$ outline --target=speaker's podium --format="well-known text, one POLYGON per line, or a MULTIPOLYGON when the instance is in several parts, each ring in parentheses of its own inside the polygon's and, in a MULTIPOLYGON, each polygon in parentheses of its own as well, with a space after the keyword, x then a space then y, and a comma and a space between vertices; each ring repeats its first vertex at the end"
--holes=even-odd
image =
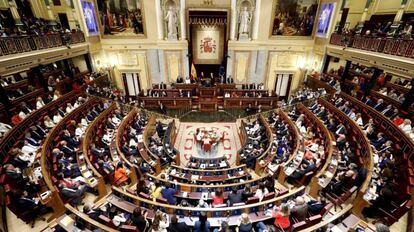
POLYGON ((200 87, 199 90, 199 110, 203 112, 208 112, 217 111, 218 104, 217 93, 217 87, 215 86, 213 87, 200 87))

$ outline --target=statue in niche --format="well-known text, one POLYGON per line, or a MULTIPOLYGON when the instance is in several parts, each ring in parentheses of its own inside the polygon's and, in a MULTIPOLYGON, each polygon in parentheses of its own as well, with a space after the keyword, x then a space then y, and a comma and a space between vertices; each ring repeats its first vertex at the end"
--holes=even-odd
POLYGON ((169 39, 177 39, 177 25, 178 19, 177 14, 173 6, 169 6, 165 19, 167 23, 168 40, 169 39))
POLYGON ((248 38, 249 31, 251 20, 251 15, 247 7, 243 7, 242 11, 240 12, 239 19, 239 38, 244 37, 244 38, 248 38))

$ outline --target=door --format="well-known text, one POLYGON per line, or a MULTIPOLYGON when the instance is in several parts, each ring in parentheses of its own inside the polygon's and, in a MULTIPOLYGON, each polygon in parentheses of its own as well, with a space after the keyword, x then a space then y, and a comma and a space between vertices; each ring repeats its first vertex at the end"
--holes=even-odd
POLYGON ((279 98, 279 99, 284 100, 285 100, 288 98, 290 90, 291 83, 293 78, 293 74, 276 74, 275 89, 274 87, 275 92, 279 98))
POLYGON ((130 97, 134 98, 134 97, 138 96, 141 90, 140 84, 139 75, 138 73, 122 73, 123 80, 126 97, 130 97))
POLYGON ((61 24, 63 28, 69 29, 70 30, 69 22, 67 17, 66 13, 58 13, 58 16, 61 24))

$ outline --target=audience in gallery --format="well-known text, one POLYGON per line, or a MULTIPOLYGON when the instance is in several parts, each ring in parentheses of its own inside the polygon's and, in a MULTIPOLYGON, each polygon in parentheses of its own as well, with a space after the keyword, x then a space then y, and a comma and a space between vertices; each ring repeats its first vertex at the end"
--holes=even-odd
POLYGON ((355 28, 351 29, 344 28, 341 33, 344 37, 344 40, 347 40, 346 36, 360 34, 366 37, 384 37, 391 38, 389 37, 407 39, 411 39, 412 35, 412 27, 411 22, 400 21, 398 25, 394 31, 392 28, 393 23, 390 21, 388 22, 384 22, 372 23, 364 25, 364 27, 360 29, 358 28, 360 25, 356 23, 355 28))
MULTIPOLYGON (((106 98, 112 99, 112 100, 121 102, 122 103, 126 103, 125 93, 123 91, 116 88, 104 87, 99 87, 95 85, 88 85, 88 87, 86 89, 86 93, 89 95, 106 98)), ((131 103, 133 102, 132 99, 129 99, 131 103)))
POLYGON ((290 96, 288 103, 288 105, 292 105, 297 103, 306 101, 307 100, 319 98, 321 96, 326 95, 326 90, 322 88, 315 91, 314 91, 309 88, 305 87, 300 89, 290 96))

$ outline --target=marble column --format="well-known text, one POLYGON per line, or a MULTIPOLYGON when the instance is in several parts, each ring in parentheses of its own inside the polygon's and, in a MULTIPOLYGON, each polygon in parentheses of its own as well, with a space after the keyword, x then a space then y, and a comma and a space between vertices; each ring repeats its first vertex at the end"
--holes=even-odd
POLYGON ((256 0, 256 5, 254 15, 254 21, 252 33, 252 38, 253 40, 257 40, 258 36, 259 27, 260 11, 261 0, 256 0))
POLYGON ((20 22, 21 20, 20 21, 20 16, 17 10, 17 7, 15 1, 13 0, 14 1, 9 1, 9 8, 13 17, 16 22, 20 22))
POLYGON ((367 17, 368 12, 368 8, 365 8, 362 14, 360 22, 365 22, 365 21, 367 17))
POLYGON ((185 40, 186 38, 186 28, 185 13, 185 0, 180 0, 180 20, 181 36, 181 40, 185 40))
POLYGON ((230 33, 230 40, 235 40, 236 29, 237 21, 237 0, 231 0, 231 16, 230 33))
POLYGON ((398 9, 396 16, 395 14, 394 22, 396 23, 399 23, 401 20, 405 10, 406 5, 404 4, 403 3, 400 7, 399 11, 398 9))
POLYGON ((158 38, 159 40, 163 40, 164 39, 163 32, 163 19, 161 7, 161 0, 155 0, 156 8, 157 25, 158 33, 158 38))

